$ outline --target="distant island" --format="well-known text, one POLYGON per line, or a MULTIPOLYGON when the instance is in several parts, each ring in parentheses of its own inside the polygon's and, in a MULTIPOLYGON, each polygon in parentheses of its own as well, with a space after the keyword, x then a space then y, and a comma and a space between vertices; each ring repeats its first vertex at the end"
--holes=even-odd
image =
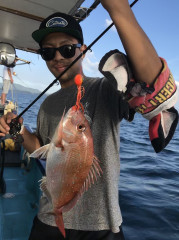
MULTIPOLYGON (((41 93, 38 89, 28 88, 30 87, 25 87, 19 84, 14 83, 13 86, 15 91, 25 92, 35 94, 40 94, 41 93)), ((0 89, 2 89, 2 82, 0 82, 0 89)))

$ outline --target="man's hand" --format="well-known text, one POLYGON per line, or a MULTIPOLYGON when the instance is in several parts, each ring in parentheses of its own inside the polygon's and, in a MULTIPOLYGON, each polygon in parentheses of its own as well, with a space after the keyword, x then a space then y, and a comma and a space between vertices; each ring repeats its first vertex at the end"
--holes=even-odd
MULTIPOLYGON (((16 118, 18 116, 14 114, 9 112, 10 113, 6 113, 8 114, 2 116, 0 119, 0 137, 2 137, 9 133, 10 128, 9 125, 12 119, 16 118)), ((23 123, 23 119, 21 117, 19 120, 20 125, 21 124, 23 123)))
MULTIPOLYGON (((41 147, 38 137, 34 134, 30 132, 24 127, 22 133, 20 133, 23 137, 23 144, 22 142, 23 147, 27 150, 27 152, 31 153, 40 147, 41 147)), ((13 119, 17 117, 18 116, 12 113, 7 113, 7 114, 2 116, 0 119, 0 137, 2 137, 9 133, 10 129, 9 125, 13 119)), ((21 125, 23 124, 23 118, 19 118, 18 120, 21 125)))

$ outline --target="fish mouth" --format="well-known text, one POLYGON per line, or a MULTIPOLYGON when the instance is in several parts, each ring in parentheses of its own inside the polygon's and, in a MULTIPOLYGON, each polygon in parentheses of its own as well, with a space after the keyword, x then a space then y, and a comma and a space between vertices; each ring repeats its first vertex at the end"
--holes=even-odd
POLYGON ((59 141, 54 144, 56 146, 54 147, 61 148, 63 151, 65 147, 69 145, 69 142, 68 142, 63 139, 60 140, 62 141, 59 141))
POLYGON ((65 147, 70 146, 68 145, 75 142, 71 141, 67 141, 63 139, 59 142, 56 142, 55 147, 60 148, 61 148, 63 151, 65 147))
POLYGON ((63 147, 68 146, 69 143, 67 142, 63 139, 62 138, 62 143, 63 147))
POLYGON ((74 143, 73 133, 67 130, 66 131, 63 127, 63 131, 61 137, 56 141, 55 146, 57 147, 61 147, 59 148, 64 149, 64 147, 70 145, 68 144, 74 143))

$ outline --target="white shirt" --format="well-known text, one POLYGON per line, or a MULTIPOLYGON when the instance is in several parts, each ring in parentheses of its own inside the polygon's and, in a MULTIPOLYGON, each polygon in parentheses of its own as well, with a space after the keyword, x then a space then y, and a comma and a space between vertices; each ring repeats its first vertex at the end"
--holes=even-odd
POLYGON ((3 79, 10 80, 11 80, 8 72, 8 68, 10 69, 12 76, 13 74, 13 68, 9 68, 9 67, 4 66, 3 75, 3 79))

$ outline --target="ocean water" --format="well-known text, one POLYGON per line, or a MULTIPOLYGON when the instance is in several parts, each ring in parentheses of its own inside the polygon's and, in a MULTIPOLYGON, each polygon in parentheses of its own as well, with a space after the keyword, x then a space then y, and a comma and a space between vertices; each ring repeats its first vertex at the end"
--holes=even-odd
MULTIPOLYGON (((150 143, 148 132, 148 121, 144 119, 138 114, 136 114, 134 121, 130 123, 124 120, 122 122, 120 132, 121 143, 120 147, 121 171, 119 185, 119 198, 123 219, 123 228, 126 240, 179 240, 179 126, 178 126, 173 138, 167 147, 160 153, 155 153, 150 143)), ((36 118, 39 107, 45 96, 42 96, 23 116, 24 122, 33 129, 36 127, 36 118)), ((14 94, 14 99, 17 100, 20 114, 37 96, 36 94, 22 93, 14 94)))
POLYGON ((144 119, 138 114, 136 114, 136 118, 131 124, 124 120, 121 125, 121 145, 120 149, 121 163, 121 172, 119 186, 119 197, 123 218, 124 232, 127 240, 179 240, 179 125, 177 128, 173 138, 167 147, 160 153, 155 153, 151 145, 148 134, 148 121, 144 119))

